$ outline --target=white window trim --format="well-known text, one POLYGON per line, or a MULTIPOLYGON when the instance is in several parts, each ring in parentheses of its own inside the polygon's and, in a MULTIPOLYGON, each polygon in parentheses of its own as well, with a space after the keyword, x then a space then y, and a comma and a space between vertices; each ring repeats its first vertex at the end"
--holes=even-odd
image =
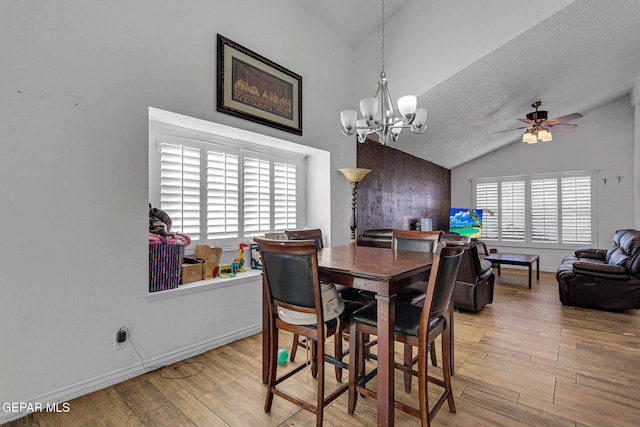
MULTIPOLYGON (((158 163, 153 145, 157 134, 169 135, 198 141, 209 142, 236 150, 246 150, 272 157, 280 161, 290 161, 295 160, 304 164, 306 171, 298 174, 299 183, 297 192, 298 208, 297 228, 312 227, 322 228, 324 233, 329 236, 331 232, 330 219, 330 203, 325 202, 326 198, 319 191, 317 198, 306 196, 310 190, 314 191, 317 184, 309 181, 308 176, 320 179, 319 182, 330 183, 329 172, 330 153, 325 151, 284 140, 171 112, 155 108, 149 106, 149 158, 151 159, 149 167, 149 195, 153 194, 158 185, 159 172, 155 170, 158 163), (323 206, 319 209, 309 210, 309 205, 315 206, 321 200, 323 206)), ((223 239, 209 243, 223 248, 223 251, 237 251, 238 243, 247 241, 246 237, 236 239, 223 239)), ((158 200, 149 200, 154 206, 158 205, 158 200)))
MULTIPOLYGON (((481 183, 499 183, 507 181, 525 180, 525 241, 503 241, 500 236, 501 232, 499 223, 498 232, 499 239, 482 238, 483 241, 494 242, 498 245, 508 247, 525 247, 547 249, 573 249, 583 247, 590 244, 583 243, 577 244, 570 244, 562 243, 561 238, 561 227, 558 231, 559 235, 559 243, 549 243, 536 241, 532 241, 531 234, 531 181, 539 179, 559 179, 573 177, 588 176, 591 180, 591 241, 590 245, 597 245, 597 184, 596 186, 598 170, 578 170, 553 173, 545 173, 539 174, 476 178, 471 180, 472 192, 472 198, 474 205, 476 201, 476 184, 481 183)), ((559 216, 561 216, 561 211, 558 212, 559 216)), ((559 193, 558 198, 562 197, 559 193)))

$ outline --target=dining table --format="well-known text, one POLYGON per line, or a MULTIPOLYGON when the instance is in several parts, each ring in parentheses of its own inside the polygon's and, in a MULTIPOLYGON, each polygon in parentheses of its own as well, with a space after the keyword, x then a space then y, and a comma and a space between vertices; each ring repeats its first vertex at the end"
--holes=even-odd
MULTIPOLYGON (((325 281, 375 293, 377 305, 377 378, 377 418, 378 426, 394 426, 394 339, 395 305, 397 292, 404 287, 416 282, 428 280, 434 255, 430 253, 361 246, 350 245, 323 248, 317 251, 319 279, 325 281)), ((268 326, 264 323, 269 319, 263 308, 263 381, 266 382, 268 367, 268 326)))

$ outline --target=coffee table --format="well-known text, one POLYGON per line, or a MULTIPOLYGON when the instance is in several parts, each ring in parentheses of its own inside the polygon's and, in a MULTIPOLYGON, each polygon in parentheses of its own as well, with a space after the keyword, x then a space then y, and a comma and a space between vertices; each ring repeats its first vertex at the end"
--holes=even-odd
POLYGON ((498 275, 501 275, 500 265, 503 264, 524 266, 528 266, 528 285, 530 290, 532 287, 532 266, 535 261, 536 265, 536 279, 539 280, 539 256, 530 254, 500 253, 496 253, 485 257, 484 259, 491 261, 492 265, 498 267, 498 275))

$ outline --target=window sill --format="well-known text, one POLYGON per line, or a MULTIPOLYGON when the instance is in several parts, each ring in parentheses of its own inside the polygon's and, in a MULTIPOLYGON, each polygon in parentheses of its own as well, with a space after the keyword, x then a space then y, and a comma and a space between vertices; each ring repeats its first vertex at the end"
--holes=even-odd
POLYGON ((234 286, 245 283, 251 282, 261 277, 262 270, 249 269, 245 272, 239 273, 233 278, 222 278, 218 277, 211 279, 198 281, 183 285, 179 285, 179 288, 154 292, 150 292, 146 298, 149 302, 191 294, 195 293, 208 291, 230 286, 234 286))

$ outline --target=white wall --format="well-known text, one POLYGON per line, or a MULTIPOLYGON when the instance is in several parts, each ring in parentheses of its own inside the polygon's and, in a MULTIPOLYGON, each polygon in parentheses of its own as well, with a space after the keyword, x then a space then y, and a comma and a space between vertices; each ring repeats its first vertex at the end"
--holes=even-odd
MULTIPOLYGON (((615 229, 634 228, 634 116, 628 95, 594 111, 586 112, 583 118, 575 121, 578 126, 572 130, 552 131, 553 141, 531 145, 520 142, 522 134, 515 134, 514 138, 518 140, 511 145, 453 169, 452 174, 452 206, 472 206, 472 185, 470 180, 474 178, 544 173, 578 170, 599 170, 597 177, 597 218, 594 247, 607 248, 611 246, 615 229), (622 176, 619 184, 616 176, 622 176), (608 178, 606 186, 602 178, 608 178)), ((551 250, 532 247, 510 247, 495 245, 486 240, 488 246, 498 248, 502 251, 540 254, 540 269, 555 272, 563 256, 572 254, 572 249, 551 250)))
MULTIPOLYGON (((351 79, 353 72, 352 52, 340 39, 291 0, 239 0, 231 2, 205 0, 159 1, 42 0, 25 2, 3 2, 0 18, 0 51, 3 57, 0 78, 0 201, 0 221, 4 243, 0 260, 2 347, 0 354, 0 402, 40 401, 67 398, 140 372, 140 361, 131 347, 113 351, 113 333, 126 325, 139 352, 148 364, 224 341, 228 331, 251 333, 259 324, 260 281, 253 280, 240 285, 173 298, 149 301, 147 291, 147 142, 149 106, 241 128, 330 151, 332 174, 338 178, 322 184, 331 189, 333 244, 348 243, 350 187, 336 169, 355 166, 355 141, 338 133, 338 112, 352 102, 351 79), (303 136, 298 136, 216 112, 216 33, 222 34, 303 76, 303 136)), ((0 423, 15 415, 0 413, 0 423)))

